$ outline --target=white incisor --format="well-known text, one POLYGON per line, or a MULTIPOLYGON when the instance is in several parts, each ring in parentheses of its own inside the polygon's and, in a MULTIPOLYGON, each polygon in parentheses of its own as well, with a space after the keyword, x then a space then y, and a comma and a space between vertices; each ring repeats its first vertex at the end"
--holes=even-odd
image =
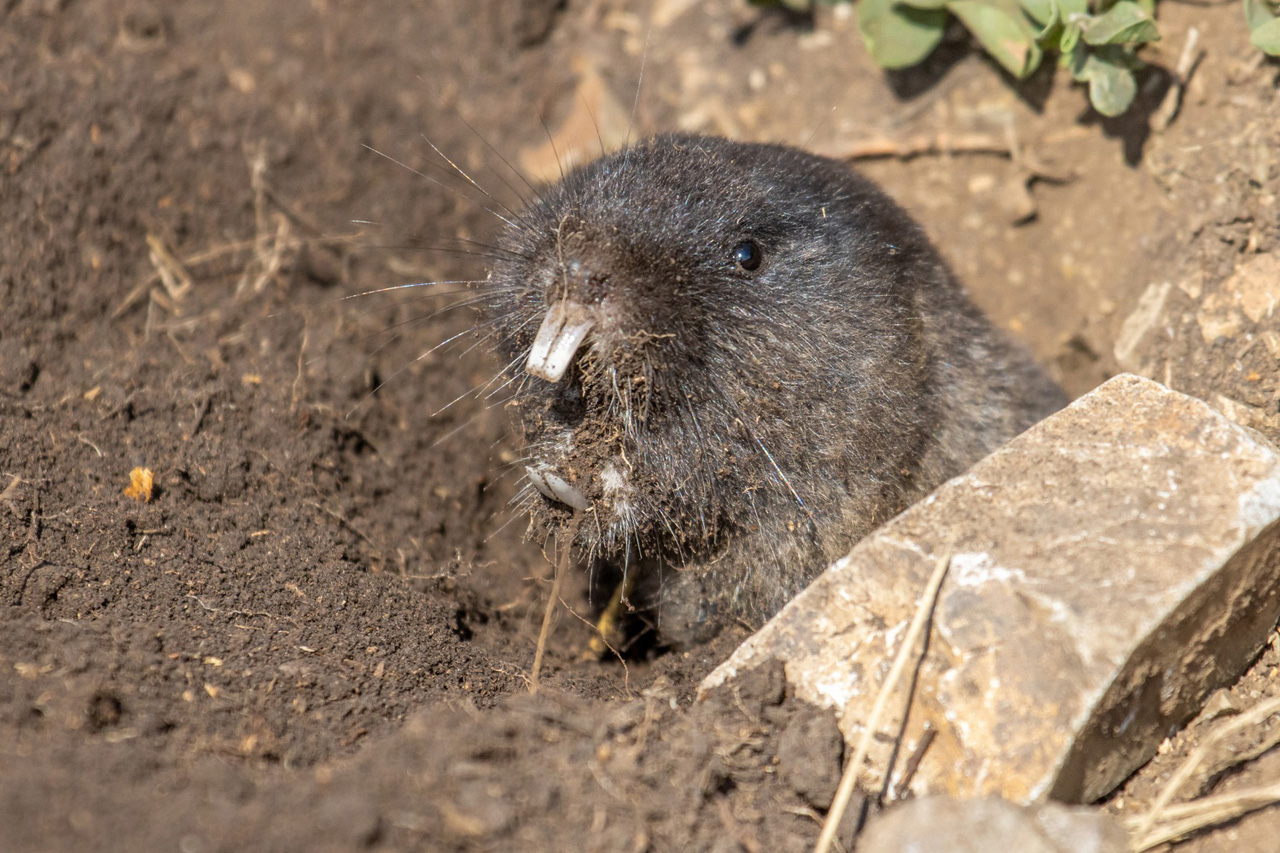
POLYGON ((595 319, 584 304, 566 298, 550 306, 539 328, 527 358, 526 368, 529 373, 553 383, 559 381, 564 375, 577 351, 595 324, 595 319))
POLYGON ((569 483, 546 467, 525 466, 530 483, 542 494, 549 499, 558 501, 567 505, 576 510, 587 510, 591 504, 581 490, 569 483))

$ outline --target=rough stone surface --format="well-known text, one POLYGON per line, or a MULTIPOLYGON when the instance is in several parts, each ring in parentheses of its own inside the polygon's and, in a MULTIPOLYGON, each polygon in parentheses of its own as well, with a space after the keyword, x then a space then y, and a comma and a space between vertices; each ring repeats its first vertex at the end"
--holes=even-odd
POLYGON ((1205 696, 1243 671, 1276 622, 1280 596, 1280 456, 1262 437, 1233 423, 1203 403, 1133 375, 1119 376, 1015 440, 863 540, 705 680, 704 690, 768 659, 779 659, 797 696, 836 710, 847 742, 856 741, 932 570, 941 557, 952 556, 909 709, 896 699, 882 733, 904 732, 900 750, 889 737, 877 737, 867 772, 872 785, 884 782, 886 771, 895 786, 917 752, 926 726, 935 731, 909 784, 918 794, 999 795, 1023 803, 1046 798, 1085 803, 1105 794, 1154 753, 1160 741, 1196 712, 1205 696))
POLYGON ((1002 850, 1023 853, 1127 853, 1129 846, 1125 832, 1114 819, 1094 809, 1068 807, 1052 803, 1021 807, 999 798, 964 800, 935 796, 905 802, 889 810, 869 825, 858 846, 859 853, 908 853, 913 850, 934 853, 989 853, 1002 850))
POLYGON ((1115 360, 1122 368, 1160 381, 1170 387, 1205 399, 1237 423, 1259 430, 1273 441, 1280 441, 1280 373, 1274 368, 1280 357, 1280 254, 1245 255, 1231 274, 1221 278, 1207 277, 1202 271, 1176 283, 1158 282, 1150 284, 1124 321, 1114 347, 1115 360))

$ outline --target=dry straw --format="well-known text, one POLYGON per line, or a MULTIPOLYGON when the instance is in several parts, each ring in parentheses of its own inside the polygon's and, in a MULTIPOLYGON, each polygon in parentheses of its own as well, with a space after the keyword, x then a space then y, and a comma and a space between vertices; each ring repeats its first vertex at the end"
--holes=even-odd
POLYGON ((890 670, 882 684, 853 756, 845 767, 834 800, 813 853, 828 853, 857 783, 863 763, 869 750, 871 741, 878 729, 889 700, 896 691, 919 639, 934 609, 940 588, 951 562, 951 555, 947 554, 939 559, 890 670))
MULTIPOLYGON (((1206 762, 1209 757, 1224 740, 1263 722, 1280 711, 1280 697, 1275 697, 1259 704, 1211 732, 1187 758, 1170 779, 1145 815, 1139 816, 1128 822, 1133 850, 1138 853, 1177 839, 1198 830, 1217 825, 1249 812, 1280 802, 1280 784, 1267 785, 1171 806, 1172 799, 1206 762)), ((1280 742, 1280 726, 1253 748, 1232 754, 1210 772, 1217 772, 1256 757, 1280 742)))

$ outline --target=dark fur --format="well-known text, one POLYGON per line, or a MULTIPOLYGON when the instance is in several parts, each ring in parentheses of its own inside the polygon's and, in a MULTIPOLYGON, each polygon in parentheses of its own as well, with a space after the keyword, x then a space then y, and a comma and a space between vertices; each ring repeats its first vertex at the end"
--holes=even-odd
MULTIPOLYGON (((486 308, 511 371, 530 460, 546 463, 593 501, 576 540, 589 559, 646 572, 642 604, 655 606, 663 640, 680 644, 704 639, 735 616, 755 625, 771 615, 865 533, 1066 402, 1060 391, 972 305, 918 226, 877 188, 842 164, 790 148, 668 134, 575 170, 528 208, 501 241, 510 259, 496 263, 487 286, 486 308), (580 351, 570 373, 555 384, 524 374, 524 359, 548 304, 566 295, 600 306, 604 319, 580 351), (751 273, 739 267, 731 253, 746 238, 763 248, 763 264, 751 273)), ((529 489, 532 529, 540 535, 565 525, 569 510, 529 489)))

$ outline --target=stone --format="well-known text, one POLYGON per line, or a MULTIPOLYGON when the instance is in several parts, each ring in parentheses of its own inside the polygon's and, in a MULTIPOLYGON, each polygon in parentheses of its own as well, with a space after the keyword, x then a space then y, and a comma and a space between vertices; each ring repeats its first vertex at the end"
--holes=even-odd
POLYGON ((1196 314, 1196 320, 1205 344, 1211 345, 1221 338, 1236 338, 1240 333, 1244 324, 1244 316, 1239 309, 1238 294, 1225 290, 1211 293, 1204 297, 1196 314))
POLYGON ((1245 254, 1229 276, 1210 276, 1197 269, 1174 286, 1166 282, 1150 283, 1122 325, 1113 348, 1116 361, 1123 369, 1159 380, 1170 387, 1208 401, 1237 423, 1258 430, 1274 442, 1280 442, 1280 374, 1275 367, 1280 355, 1280 254, 1245 254))
POLYGON ((1114 354, 1118 364, 1127 370, 1140 371, 1142 367, 1142 356, 1149 348, 1148 342, 1151 337, 1165 332, 1163 325, 1167 320, 1166 304, 1173 286, 1167 282, 1149 284, 1134 309, 1122 325, 1114 346, 1114 354))
POLYGON ((867 784, 970 797, 999 795, 1021 804, 1037 801, 1091 802, 1107 793, 1153 754, 1162 740, 1198 711, 1208 695, 1243 671, 1275 626, 1280 606, 1280 455, 1267 441, 1201 402, 1129 374, 1118 376, 1008 444, 862 540, 705 679, 704 691, 769 660, 779 660, 795 697, 835 711, 847 744, 856 743, 935 564, 949 554, 950 562, 905 714, 907 691, 901 687, 875 739, 864 774, 867 784), (903 768, 918 765, 908 781, 903 768))
POLYGON ((908 801, 892 807, 869 824, 857 847, 859 853, 910 853, 915 850, 936 853, 988 853, 999 850, 1016 851, 1020 853, 1129 853, 1128 837, 1116 820, 1096 809, 1047 804, 1020 807, 999 798, 964 800, 936 796, 908 801))
POLYGON ((1261 254, 1253 258, 1249 263, 1242 265, 1225 285, 1224 289, 1235 295, 1244 314, 1253 323, 1261 323, 1273 317, 1280 302, 1280 258, 1272 254, 1261 254))

